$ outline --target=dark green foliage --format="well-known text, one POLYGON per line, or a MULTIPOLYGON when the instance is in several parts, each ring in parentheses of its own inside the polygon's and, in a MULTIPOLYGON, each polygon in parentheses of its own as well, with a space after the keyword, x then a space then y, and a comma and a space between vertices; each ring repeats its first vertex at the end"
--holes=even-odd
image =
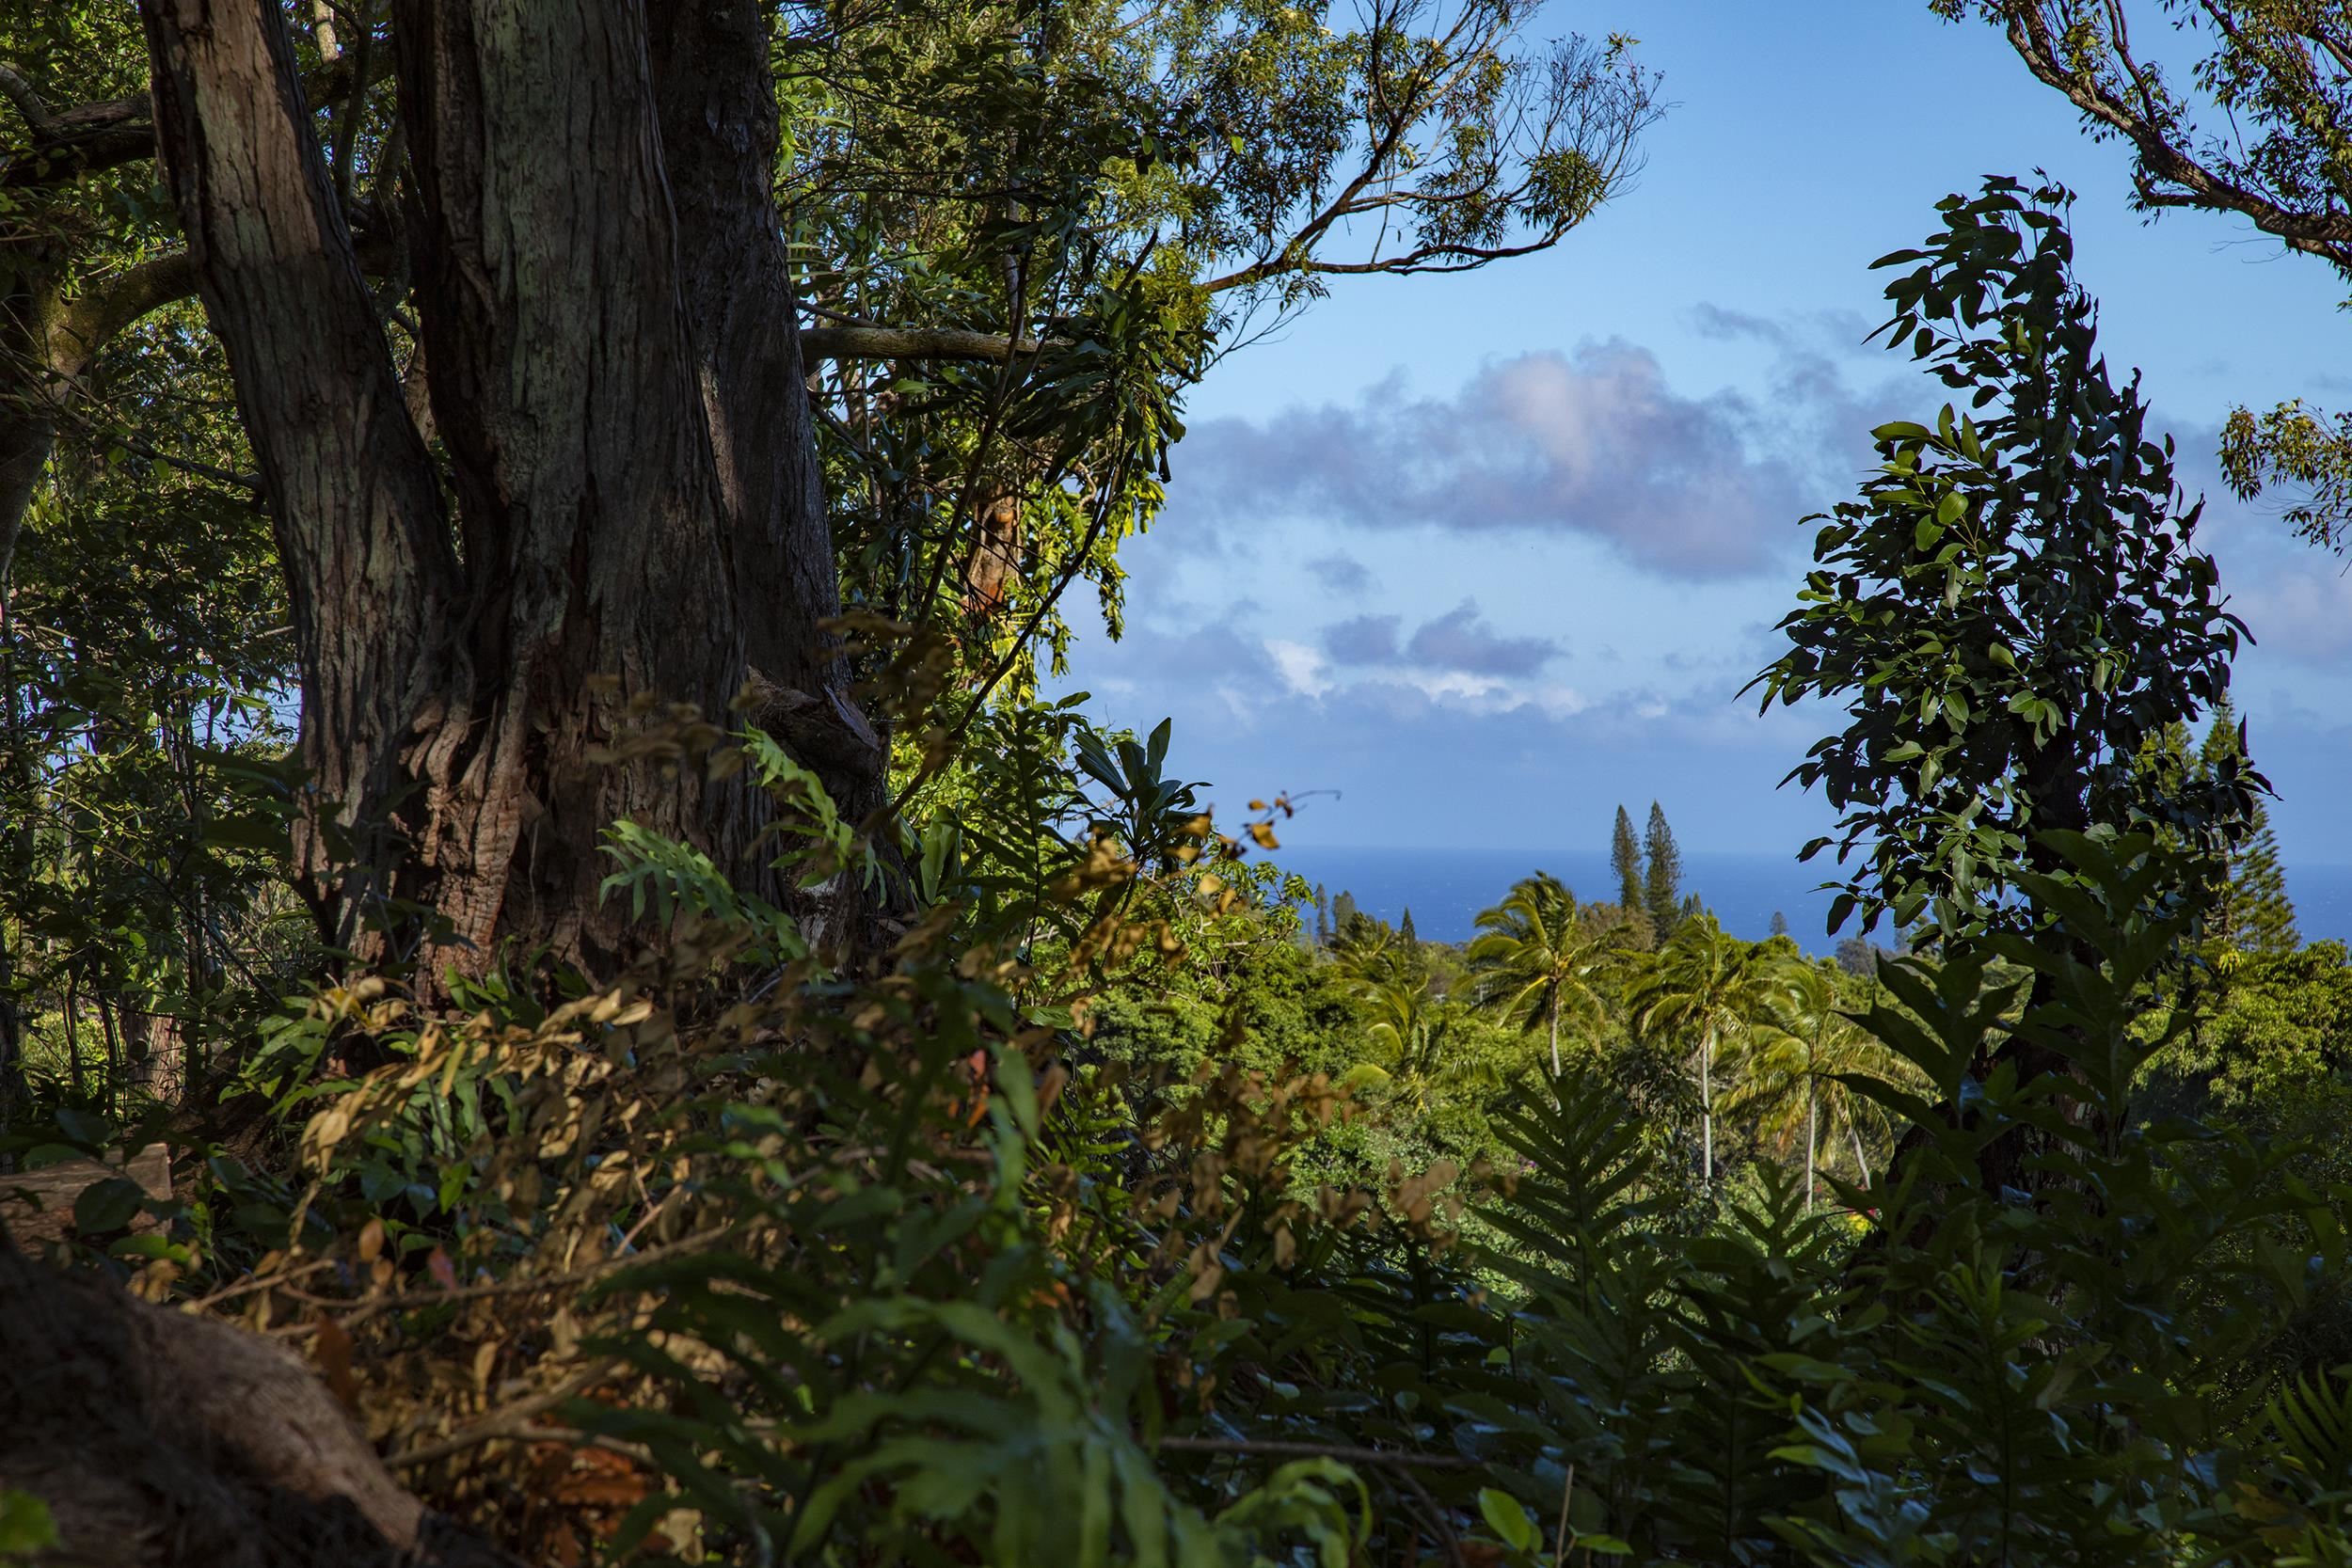
MULTIPOLYGON (((2266 808, 2256 800, 2243 834, 2227 846, 2207 923, 2208 940, 2228 948, 2265 954, 2290 952, 2299 943, 2295 918, 2266 808)), ((2210 777, 2242 762, 2246 752, 2243 726, 2226 697, 2217 705, 2196 761, 2200 770, 2210 777)))
MULTIPOLYGON (((1619 906, 1587 905, 1541 874, 1510 890, 1466 952, 1387 926, 1217 839, 1162 726, 1140 737, 969 673, 1057 646, 1051 585, 1089 577, 1116 613, 1118 538, 1150 515, 1176 392, 1212 340, 1200 245, 1263 249, 1246 293, 1311 286, 1280 219, 1353 143, 1342 104, 1429 52, 1343 56, 1317 9, 1176 9, 1133 41, 1092 13, 980 8, 809 21, 794 214, 836 312, 1040 334, 1034 363, 823 372, 851 596, 953 628, 957 755, 882 854, 771 740, 746 736, 739 762, 796 806, 780 866, 865 868, 903 899, 867 968, 820 968, 791 917, 734 887, 693 847, 615 823, 607 892, 657 919, 673 943, 612 984, 496 971, 428 1021, 371 979, 273 1006, 276 837, 294 782, 268 765, 277 608, 256 515, 124 458, 68 467, 10 598, 6 919, 12 1026, 72 1045, 81 989, 243 1047, 233 1085, 268 1099, 301 1159, 253 1169, 208 1148, 172 1203, 102 1182, 74 1205, 80 1255, 352 1362, 374 1429, 441 1456, 402 1472, 456 1507, 527 1497, 559 1433, 600 1444, 624 1513, 610 1555, 752 1564, 2344 1564, 2352 1465, 2343 1126, 2352 1108, 2352 967, 2333 945, 2298 949, 2224 692, 2234 633, 2133 388, 2109 384, 2052 194, 1993 182, 1893 288, 1896 336, 1989 414, 1881 429, 1886 469, 1831 519, 1771 693, 1846 699, 1854 725, 1805 764, 1872 858, 1839 909, 1937 918, 1937 943, 1899 959, 1856 937, 1820 966, 1787 940, 1734 941, 1688 892, 1662 808, 1613 831, 1619 906), (958 582, 991 426, 1029 505, 1012 637, 958 582), (1193 103, 1279 134, 1219 154, 1193 103), (1127 467, 1081 510, 1064 483, 1109 452, 1127 467), (1994 1144, 2026 1148, 2014 1183, 1985 1180, 1994 1144), (2195 759, 2187 721, 2220 710, 2195 759), (145 1207, 167 1230, 118 1234, 145 1207)), ((1440 257, 1473 230, 1580 216, 1593 173, 1562 157, 1500 209, 1483 186, 1425 212, 1440 257)), ((38 1161, 109 1141, 73 1081, 0 1154, 38 1161)), ((1528 75, 1473 71, 1423 119, 1484 126, 1528 75)), ((1477 168, 1476 138, 1417 168, 1477 168)))
POLYGON ((1888 912, 1902 926, 1930 915, 1948 933, 2015 927, 2018 877, 2054 865, 2030 844, 2043 831, 2149 826, 2211 854, 2246 831, 2262 779, 2238 765, 2178 785, 2149 775, 2142 752, 2156 736, 2222 700, 2242 626, 2222 606, 2212 559, 2190 548, 2200 512, 2176 492, 2170 442, 2153 436, 2136 380, 2118 388, 2097 348, 2095 304, 2073 277, 2066 192, 1992 178, 1977 199, 1946 198, 1943 228, 1920 249, 1897 252, 1877 265, 1913 267, 1889 285, 1888 341, 1969 397, 1928 424, 1895 422, 1875 431, 1883 467, 1822 522, 1802 606, 1781 623, 1792 648, 1758 676, 1767 705, 1818 695, 1844 701, 1851 723, 1815 747, 1790 775, 1842 812, 1839 835, 1808 845, 1867 857, 1842 884, 1831 928, 1858 906, 1868 928, 1888 912))
POLYGON ((1661 805, 1653 800, 1644 839, 1645 871, 1640 906, 1647 915, 1657 941, 1662 943, 1673 935, 1686 910, 1681 888, 1681 860, 1669 824, 1661 805))
MULTIPOLYGON (((8 1074, 24 1071, 81 1099, 178 1093, 187 1070, 248 1041, 251 1018, 296 982, 310 957, 311 923, 278 879, 296 780, 281 759, 288 725, 271 692, 289 673, 284 604, 270 555, 267 519, 246 499, 159 462, 103 447, 62 454, 34 504, 0 594, 0 1101, 8 1074)), ((215 367, 159 326, 160 348, 117 382, 125 401, 162 400, 215 367)), ((242 442, 191 395, 182 449, 224 462, 242 460, 242 442)))
POLYGON ((1617 881, 1619 907, 1629 911, 1645 908, 1642 853, 1629 815, 1621 803, 1617 809, 1613 832, 1611 854, 1612 868, 1617 881))

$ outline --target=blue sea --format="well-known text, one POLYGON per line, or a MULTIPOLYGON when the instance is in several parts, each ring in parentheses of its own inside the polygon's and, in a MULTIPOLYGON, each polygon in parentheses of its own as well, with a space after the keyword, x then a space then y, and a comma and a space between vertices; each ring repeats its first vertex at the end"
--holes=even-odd
MULTIPOLYGON (((1586 901, 1613 899, 1616 890, 1606 852, 1596 850, 1522 850, 1310 847, 1283 847, 1276 862, 1333 895, 1347 890, 1362 911, 1394 925, 1410 909, 1419 937, 1439 942, 1466 942, 1473 933, 1476 914, 1499 902, 1513 882, 1537 869, 1552 872, 1586 901)), ((1837 869, 1830 852, 1806 864, 1789 856, 1684 851, 1683 891, 1699 895, 1731 934, 1753 941, 1767 936, 1774 911, 1786 914, 1791 935, 1808 951, 1827 956, 1836 944, 1825 927, 1833 895, 1816 891, 1837 869)), ((2287 870, 2288 888, 2303 939, 2352 942, 2352 865, 2313 865, 2287 870)), ((1892 934, 1883 926, 1874 938, 1891 943, 1892 934)), ((1841 936, 1855 932, 1851 920, 1841 936)))

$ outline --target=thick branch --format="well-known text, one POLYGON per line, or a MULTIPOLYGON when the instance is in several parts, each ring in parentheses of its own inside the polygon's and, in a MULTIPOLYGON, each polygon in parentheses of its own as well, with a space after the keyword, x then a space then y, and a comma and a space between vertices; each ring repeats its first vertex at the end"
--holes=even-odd
MULTIPOLYGON (((49 114, 32 83, 13 69, 0 64, 0 93, 12 101, 35 131, 30 148, 0 153, 0 188, 29 188, 67 183, 85 173, 103 171, 154 156, 157 149, 150 99, 142 97, 101 101, 49 114)), ((350 64, 340 60, 302 78, 307 101, 317 106, 339 102, 351 93, 358 79, 350 64)), ((380 59, 370 72, 368 86, 388 76, 389 67, 380 59)))
POLYGON ((48 333, 49 370, 58 378, 70 382, 78 380, 99 350, 111 339, 151 311, 197 293, 200 278, 191 255, 183 249, 154 258, 87 289, 62 310, 48 333))
POLYGON ((47 130, 53 122, 53 117, 33 84, 13 67, 0 62, 0 96, 5 96, 16 108, 28 126, 37 135, 47 130))
MULTIPOLYGON (((2352 214, 2297 212, 2211 169, 2172 142, 2165 128, 2104 87, 2090 71, 2072 71, 2035 0, 2002 0, 1999 8, 2011 46, 2037 79, 2063 93, 2089 119, 2122 135, 2133 144, 2141 164, 2134 182, 2141 202, 2152 207, 2186 207, 2238 213, 2294 249, 2320 257, 2352 275, 2352 214)), ((2129 59, 2127 39, 2113 40, 2127 68, 2139 80, 2136 63, 2129 59)))

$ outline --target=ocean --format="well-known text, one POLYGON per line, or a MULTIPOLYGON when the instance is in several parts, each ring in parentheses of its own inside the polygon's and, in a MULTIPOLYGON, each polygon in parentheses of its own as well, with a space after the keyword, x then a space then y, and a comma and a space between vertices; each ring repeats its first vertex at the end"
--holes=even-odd
MULTIPOLYGON (((1278 863, 1333 895, 1347 890, 1364 911, 1395 925, 1409 908, 1420 938, 1451 942, 1470 940, 1478 912, 1498 903, 1514 881, 1538 869, 1554 873, 1583 900, 1613 899, 1616 890, 1606 852, 1595 850, 1511 850, 1287 846, 1273 857, 1278 863)), ((1791 935, 1809 952, 1827 956, 1838 941, 1825 932, 1833 895, 1817 890, 1836 869, 1831 850, 1808 864, 1785 856, 1685 851, 1682 888, 1702 897, 1732 935, 1757 941, 1768 935, 1774 911, 1786 914, 1791 935)), ((2290 867, 2286 880, 2303 939, 2352 942, 2352 865, 2290 867)), ((1874 938, 1892 941, 1883 925, 1874 938)))

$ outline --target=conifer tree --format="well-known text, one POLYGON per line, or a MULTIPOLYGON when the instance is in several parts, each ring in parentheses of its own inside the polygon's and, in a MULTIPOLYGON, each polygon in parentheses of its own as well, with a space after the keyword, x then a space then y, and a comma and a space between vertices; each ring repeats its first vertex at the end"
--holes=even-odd
POLYGON ((1621 803, 1616 812, 1612 848, 1612 864, 1618 882, 1620 906, 1629 914, 1645 908, 1643 882, 1642 854, 1629 815, 1621 803))
POLYGON ((1684 911, 1680 887, 1681 863, 1673 833, 1661 805, 1654 800, 1650 809, 1645 842, 1646 867, 1642 901, 1661 944, 1672 936, 1684 911))
POLYGON ((2256 807, 2252 831, 2235 854, 2233 869, 2234 899, 2242 914, 2237 944, 2249 951, 2262 954, 2292 953, 2301 945, 2294 908, 2286 890, 2282 867, 2265 809, 2256 807))
POLYGON ((1785 912, 1775 910, 1771 918, 1769 934, 1773 937, 1781 937, 1789 935, 1789 927, 1785 912))
MULTIPOLYGON (((2208 927, 2214 939, 2229 948, 2258 953, 2290 953, 2300 945, 2293 905, 2286 892, 2283 871, 2265 807, 2256 799, 2246 833, 2230 851, 2226 873, 2217 888, 2208 927)), ((2198 754, 2199 768, 2209 774, 2244 754, 2244 736, 2226 693, 2215 706, 2212 722, 2198 754)))
POLYGON ((1407 905, 1403 911, 1399 931, 1400 938, 1408 948, 1418 944, 1418 939, 1410 909, 1407 905))

